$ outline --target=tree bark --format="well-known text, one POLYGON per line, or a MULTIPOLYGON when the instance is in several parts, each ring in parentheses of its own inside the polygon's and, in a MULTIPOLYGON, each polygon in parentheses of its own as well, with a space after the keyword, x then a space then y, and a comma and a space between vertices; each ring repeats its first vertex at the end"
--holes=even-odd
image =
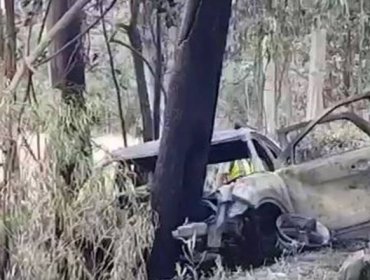
MULTIPOLYGON (((133 58, 135 74, 140 106, 141 115, 142 117, 143 133, 143 137, 144 143, 153 139, 152 119, 149 100, 149 96, 147 88, 144 66, 142 59, 133 53, 133 58)), ((128 31, 129 41, 133 48, 142 54, 142 45, 139 31, 136 26, 131 26, 128 31)))
POLYGON ((158 137, 162 134, 164 109, 167 101, 167 91, 168 85, 167 80, 166 70, 169 65, 173 63, 171 49, 173 42, 169 42, 170 38, 170 30, 177 24, 179 17, 178 15, 180 7, 184 4, 176 3, 177 4, 166 3, 166 1, 158 0, 154 1, 148 0, 144 0, 144 13, 142 14, 143 22, 141 26, 141 31, 143 42, 143 54, 155 70, 155 75, 150 75, 148 66, 145 68, 148 88, 150 108, 152 113, 154 126, 158 127, 154 130, 158 137), (157 4, 160 6, 158 10, 157 4))
POLYGON ((266 69, 264 89, 264 94, 263 92, 264 97, 263 101, 264 103, 264 107, 266 126, 266 131, 270 136, 274 136, 276 131, 277 121, 277 97, 276 78, 275 71, 276 63, 272 58, 265 68, 266 69))
POLYGON ((6 15, 6 33, 7 37, 5 47, 5 73, 6 77, 10 80, 12 79, 15 73, 16 69, 16 35, 14 7, 14 0, 4 0, 6 15))
POLYGON ((263 129, 265 116, 264 111, 264 94, 265 74, 263 65, 264 61, 264 54, 263 50, 265 49, 265 37, 262 23, 259 23, 258 30, 258 36, 257 49, 254 60, 254 94, 257 101, 257 114, 255 117, 255 121, 254 126, 259 129, 263 129))
MULTIPOLYGON (((140 28, 140 32, 142 41, 143 51, 143 55, 147 60, 153 69, 155 69, 155 65, 156 51, 155 47, 154 34, 155 30, 153 27, 154 22, 153 19, 153 15, 155 10, 154 7, 155 1, 145 0, 143 3, 143 12, 140 17, 141 21, 140 28)), ((154 109, 154 90, 155 78, 146 64, 144 68, 145 70, 145 75, 148 93, 151 112, 151 115, 154 109)))
MULTIPOLYGON (((61 186, 64 201, 68 204, 73 202, 79 190, 79 188, 89 175, 91 158, 92 154, 90 140, 90 133, 88 124, 80 124, 80 120, 82 115, 86 114, 84 93, 85 87, 85 66, 83 56, 83 44, 82 37, 71 44, 52 59, 49 67, 52 87, 60 89, 63 103, 61 105, 64 112, 59 119, 59 127, 58 135, 54 135, 53 144, 58 146, 55 147, 59 173, 64 180, 65 186, 61 186)), ((83 11, 81 10, 73 19, 64 30, 60 32, 50 46, 51 53, 55 53, 62 48, 75 37, 80 34, 83 20, 83 11)), ((51 4, 48 21, 48 28, 54 25, 71 7, 75 1, 73 0, 54 0, 51 4)), ((62 213, 57 208, 56 213, 56 238, 60 239, 65 230, 65 226, 62 213)), ((59 271, 61 279, 69 279, 68 260, 65 259, 60 262, 59 271)), ((81 250, 87 250, 89 242, 86 240, 82 240, 81 250)), ((86 266, 92 261, 90 259, 86 259, 86 266)), ((90 256, 94 255, 92 250, 90 256)))
POLYGON ((348 27, 347 36, 346 40, 347 38, 345 53, 343 72, 343 82, 345 89, 344 93, 346 97, 350 96, 351 85, 352 67, 352 52, 351 35, 351 31, 350 27, 348 27))
POLYGON ((159 139, 160 134, 161 100, 161 95, 162 73, 162 47, 161 40, 162 36, 161 27, 161 0, 157 0, 156 15, 156 28, 155 41, 156 49, 155 70, 154 93, 153 116, 153 120, 154 138, 159 139))
MULTIPOLYGON (((132 52, 136 81, 139 99, 140 109, 142 118, 143 132, 143 138, 144 142, 148 141, 153 140, 153 126, 147 85, 145 69, 143 60, 139 57, 136 53, 132 52)), ((137 21, 139 5, 139 1, 131 1, 131 18, 130 23, 127 30, 128 37, 131 45, 139 54, 143 54, 143 49, 141 35, 139 30, 137 26, 137 21)))
POLYGON ((231 10, 231 0, 187 0, 186 11, 177 47, 176 61, 174 69, 169 85, 169 94, 164 116, 164 125, 160 146, 160 150, 152 186, 152 208, 158 216, 159 227, 155 230, 155 238, 148 266, 149 279, 167 279, 174 276, 175 263, 179 260, 180 244, 172 238, 171 232, 184 221, 185 217, 194 220, 195 216, 202 194, 209 147, 213 129, 215 112, 229 21, 231 10))
POLYGON ((312 28, 311 39, 310 64, 309 84, 308 86, 307 101, 307 109, 306 116, 307 120, 313 119, 317 116, 322 112, 324 108, 323 99, 324 73, 326 64, 326 30, 316 26, 312 28))
MULTIPOLYGON (((3 186, 2 195, 3 199, 2 204, 2 213, 3 217, 2 222, 7 230, 3 232, 2 248, 1 253, 1 264, 0 275, 1 279, 6 279, 7 270, 10 268, 10 252, 11 236, 9 233, 11 230, 10 225, 7 219, 11 213, 8 204, 10 196, 10 186, 15 177, 19 177, 19 161, 16 136, 15 134, 16 130, 13 123, 15 116, 13 110, 10 110, 10 112, 6 119, 7 130, 4 134, 3 151, 5 161, 3 168, 3 186)), ((2 62, 0 66, 5 66, 5 69, 1 67, 1 70, 6 70, 0 75, 4 75, 6 78, 1 81, 9 81, 13 79, 16 69, 16 40, 15 13, 14 0, 5 0, 5 30, 6 37, 1 39, 1 43, 5 42, 5 46, 1 47, 4 53, 1 53, 1 57, 4 57, 4 65, 2 62)), ((12 95, 12 99, 8 105, 11 107, 16 103, 16 95, 15 91, 12 95)), ((2 83, 1 88, 5 87, 2 83)))
MULTIPOLYGON (((69 141, 71 145, 64 145, 86 157, 91 157, 91 150, 89 129, 85 126, 83 130, 79 124, 79 114, 85 114, 85 101, 83 93, 85 89, 85 66, 83 56, 83 42, 81 38, 70 45, 52 59, 50 63, 50 73, 52 86, 61 90, 63 106, 69 112, 68 120, 65 120, 64 115, 60 120, 61 128, 68 139, 63 139, 63 141, 69 141)), ((60 172, 71 192, 75 192, 79 181, 83 181, 86 174, 77 174, 79 169, 78 156, 73 157, 69 160, 64 159, 65 155, 61 152, 59 160, 60 172)), ((51 45, 52 54, 56 52, 80 33, 82 23, 83 13, 82 11, 69 23, 68 27, 58 34, 56 38, 51 45)), ((49 25, 54 25, 73 4, 73 0, 60 0, 52 2, 49 15, 49 25)))

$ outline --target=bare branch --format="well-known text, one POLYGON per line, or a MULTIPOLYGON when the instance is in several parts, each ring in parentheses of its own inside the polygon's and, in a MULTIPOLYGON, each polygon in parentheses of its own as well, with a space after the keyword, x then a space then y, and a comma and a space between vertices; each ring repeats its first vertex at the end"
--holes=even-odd
POLYGON ((37 42, 40 43, 42 38, 43 33, 46 25, 46 21, 49 13, 50 11, 52 0, 49 0, 47 4, 47 5, 44 17, 43 18, 37 42))
MULTIPOLYGON (((155 77, 155 72, 149 61, 137 50, 129 44, 126 43, 120 40, 113 38, 111 38, 110 41, 111 42, 121 45, 129 49, 134 55, 139 57, 144 63, 148 68, 151 74, 155 77)), ((164 88, 163 84, 161 84, 161 89, 164 95, 167 96, 166 90, 164 88)))
POLYGON ((103 33, 106 45, 109 58, 109 62, 111 70, 111 73, 114 84, 116 91, 116 95, 117 99, 119 116, 121 125, 121 130, 123 141, 124 146, 127 147, 127 146, 126 123, 123 114, 122 103, 121 96, 120 87, 118 83, 115 71, 114 62, 112 52, 110 45, 110 43, 107 32, 105 21, 104 19, 103 8, 102 3, 100 6, 100 11, 101 13, 103 33))

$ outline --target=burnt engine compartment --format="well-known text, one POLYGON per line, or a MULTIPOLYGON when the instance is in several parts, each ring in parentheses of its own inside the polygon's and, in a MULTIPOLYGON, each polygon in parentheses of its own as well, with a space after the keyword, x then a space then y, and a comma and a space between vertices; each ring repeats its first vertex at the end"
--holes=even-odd
MULTIPOLYGON (((207 248, 207 236, 203 236, 198 238, 195 249, 200 254, 208 254, 221 256, 222 264, 229 269, 233 270, 239 267, 246 269, 274 262, 275 258, 280 256, 282 252, 277 246, 277 238, 276 220, 283 213, 278 207, 271 203, 266 203, 255 209, 249 209, 244 213, 233 218, 225 220, 224 231, 222 235, 222 244, 220 248, 214 249, 207 248)), ((215 258, 201 259, 201 263, 199 267, 203 272, 209 271, 215 264, 215 258)), ((214 213, 207 218, 210 222, 214 217, 214 213)), ((184 263, 187 260, 183 259, 184 263)))

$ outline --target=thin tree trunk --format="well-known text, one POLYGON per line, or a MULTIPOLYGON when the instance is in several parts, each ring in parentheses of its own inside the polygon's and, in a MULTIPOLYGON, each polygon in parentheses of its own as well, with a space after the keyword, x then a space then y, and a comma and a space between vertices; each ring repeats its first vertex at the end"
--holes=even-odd
MULTIPOLYGON (((145 70, 144 63, 142 59, 136 53, 132 52, 136 81, 139 99, 140 109, 142 118, 143 130, 143 138, 144 142, 152 140, 154 135, 151 111, 145 70)), ((128 37, 131 45, 139 54, 143 54, 143 49, 141 35, 139 30, 137 26, 137 19, 138 15, 139 1, 131 1, 131 19, 130 24, 127 29, 128 37)))
MULTIPOLYGON (((1 279, 6 279, 7 270, 10 268, 10 248, 11 238, 10 234, 11 230, 8 219, 11 214, 8 203, 11 193, 10 187, 15 177, 19 177, 19 161, 17 149, 17 143, 13 121, 15 117, 13 110, 9 110, 9 114, 6 119, 7 127, 7 131, 5 134, 4 148, 5 154, 5 162, 3 168, 4 175, 3 190, 2 214, 4 227, 7 230, 3 230, 4 238, 4 243, 2 247, 1 266, 0 275, 1 279)), ((5 52, 0 56, 4 57, 4 67, 6 68, 1 67, 4 72, 7 81, 11 81, 14 76, 16 69, 16 37, 14 5, 14 0, 4 0, 5 8, 5 28, 6 40, 1 39, 2 43, 5 41, 5 48, 1 47, 5 52)), ((13 106, 16 101, 16 93, 14 93, 8 106, 13 106)), ((4 83, 0 86, 4 87, 4 83)))
POLYGON ((314 118, 324 110, 323 100, 324 73, 326 64, 326 30, 321 28, 318 26, 312 29, 311 38, 310 65, 310 70, 308 90, 306 118, 310 120, 314 118))
POLYGON ((16 69, 16 32, 15 25, 14 4, 14 0, 5 0, 6 22, 6 30, 7 38, 5 46, 5 74, 7 78, 8 79, 12 79, 15 73, 16 69))
POLYGON ((347 32, 347 37, 345 57, 344 61, 343 74, 343 82, 345 89, 345 95, 348 96, 350 95, 351 84, 352 62, 352 57, 351 38, 351 32, 350 27, 347 32))
POLYGON ((296 121, 292 119, 293 117, 292 109, 293 105, 293 100, 292 91, 290 87, 289 77, 288 77, 287 73, 285 73, 282 78, 281 91, 281 109, 283 112, 284 119, 284 123, 283 124, 279 124, 279 128, 281 126, 288 126, 294 122, 296 121))
MULTIPOLYGON (((157 3, 162 0, 155 1, 147 0, 143 2, 144 12, 142 15, 143 22, 141 26, 141 31, 143 46, 143 54, 146 58, 154 71, 154 75, 151 74, 147 65, 145 68, 149 98, 149 101, 152 115, 153 125, 153 133, 156 134, 154 126, 157 121, 154 120, 154 118, 161 119, 161 110, 164 104, 163 99, 161 95, 156 95, 156 88, 158 85, 158 80, 157 76, 159 72, 157 70, 158 66, 157 62, 158 50, 162 53, 163 50, 157 48, 157 26, 156 22, 157 12, 157 3), (154 103, 160 104, 159 106, 154 103)), ((159 37, 163 37, 163 30, 160 25, 159 28, 161 33, 159 37)), ((161 124, 159 120, 159 127, 161 124)))
POLYGON ((276 104, 277 99, 276 84, 276 80, 275 69, 276 65, 274 60, 272 60, 267 64, 266 76, 266 80, 264 86, 264 107, 266 126, 266 130, 269 135, 273 136, 276 131, 276 114, 277 107, 276 104))
POLYGON ((185 217, 194 220, 202 196, 209 146, 214 124, 214 119, 226 40, 231 9, 231 0, 188 0, 177 49, 176 61, 174 71, 170 81, 168 101, 165 111, 163 133, 161 139, 160 150, 152 186, 152 206, 159 219, 159 227, 155 232, 155 238, 148 266, 149 280, 168 279, 174 275, 175 264, 178 259, 180 251, 180 244, 172 238, 171 232, 184 221, 185 217))
MULTIPOLYGON (((155 1, 145 0, 147 1, 143 1, 144 9, 143 13, 141 16, 143 22, 140 26, 140 32, 142 41, 142 45, 143 49, 142 52, 143 56, 147 59, 148 63, 151 65, 152 69, 155 69, 156 49, 155 50, 154 34, 152 16, 154 11, 155 11, 154 7, 155 1)), ((152 113, 154 109, 154 92, 155 78, 152 74, 148 66, 145 64, 145 75, 148 93, 151 112, 152 113)))
POLYGON ((161 39, 162 35, 161 28, 161 1, 157 1, 156 14, 156 35, 155 33, 156 57, 155 64, 156 68, 155 72, 154 93, 153 116, 154 139, 158 139, 160 135, 160 128, 161 106, 161 95, 162 73, 162 48, 161 39))
MULTIPOLYGON (((149 96, 147 87, 144 64, 141 58, 137 56, 137 55, 133 53, 133 58, 136 81, 139 98, 140 108, 142 118, 143 128, 143 137, 144 143, 153 139, 152 119, 149 100, 149 96)), ((140 35, 139 30, 136 26, 131 26, 129 29, 128 34, 130 42, 133 48, 142 54, 142 47, 140 35)))
POLYGON ((259 38, 258 39, 257 47, 257 51, 255 55, 254 68, 254 94, 257 101, 257 113, 254 126, 258 128, 258 129, 262 129, 264 126, 264 91, 265 75, 263 67, 264 58, 263 57, 263 50, 264 38, 265 38, 262 24, 260 23, 258 34, 259 38))

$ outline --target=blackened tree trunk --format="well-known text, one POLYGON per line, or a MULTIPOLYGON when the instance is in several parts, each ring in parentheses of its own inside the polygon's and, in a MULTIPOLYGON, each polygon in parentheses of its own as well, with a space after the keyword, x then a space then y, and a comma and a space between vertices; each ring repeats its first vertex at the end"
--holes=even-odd
MULTIPOLYGON (((153 139, 152 120, 148 93, 145 75, 144 64, 142 60, 138 55, 133 53, 134 68, 135 72, 138 93, 139 99, 140 109, 142 118, 143 132, 143 137, 144 143, 153 139)), ((142 53, 142 49, 140 33, 136 26, 131 26, 128 31, 129 39, 132 47, 140 53, 142 53)))
MULTIPOLYGON (((55 146, 54 150, 57 157, 58 171, 60 175, 64 180, 65 185, 60 186, 64 202, 68 204, 72 203, 76 197, 80 187, 89 175, 91 158, 92 154, 90 140, 89 122, 81 122, 82 118, 86 120, 86 113, 84 93, 85 87, 85 68, 83 52, 83 36, 80 36, 84 14, 81 10, 70 23, 57 36, 50 46, 51 55, 56 54, 49 65, 50 74, 52 86, 60 90, 62 99, 62 113, 59 117, 59 125, 57 135, 50 135, 54 138, 52 142, 55 146), (77 36, 81 37, 66 47, 64 46, 77 36)), ((53 0, 50 7, 48 22, 48 28, 52 27, 69 9, 74 4, 75 0, 53 0)), ((56 213, 56 238, 60 239, 65 229, 64 216, 57 206, 56 213)), ((59 265, 59 273, 61 279, 69 279, 68 263, 68 259, 63 259, 59 265)), ((93 252, 93 249, 89 248, 90 243, 83 239, 80 244, 84 254, 89 256, 94 254, 87 254, 86 251, 93 252)), ((85 258, 88 269, 93 273, 90 263, 94 263, 91 259, 85 258)))
MULTIPOLYGON (((61 139, 64 143, 63 147, 67 147, 72 150, 75 156, 70 157, 65 154, 69 152, 61 149, 58 160, 59 162, 59 170, 66 184, 69 188, 69 194, 73 194, 77 189, 78 181, 83 180, 84 174, 79 173, 79 166, 78 158, 91 156, 91 150, 89 130, 87 126, 79 123, 81 120, 80 115, 85 114, 85 101, 84 97, 85 83, 85 68, 83 54, 83 44, 82 37, 65 47, 64 46, 80 34, 83 16, 82 10, 57 37, 52 43, 50 49, 51 53, 59 53, 51 60, 50 67, 50 73, 52 86, 61 90, 63 105, 67 116, 61 116, 60 123, 60 133, 67 138, 61 139)), ((49 15, 49 27, 53 26, 74 3, 76 1, 70 0, 54 0, 51 4, 49 15)))
POLYGON ((152 186, 152 207, 158 216, 159 226, 155 232, 155 238, 148 266, 149 279, 168 279, 174 275, 174 268, 180 252, 180 244, 172 238, 171 232, 184 221, 185 217, 193 218, 202 194, 209 147, 212 133, 224 52, 231 9, 231 0, 187 0, 186 13, 179 38, 174 71, 169 84, 168 101, 165 111, 163 133, 161 139, 160 150, 152 186))
POLYGON ((152 140, 154 135, 150 105, 149 101, 149 97, 146 80, 143 59, 139 56, 142 55, 142 44, 141 35, 139 30, 137 26, 137 22, 138 12, 140 1, 130 0, 131 18, 130 23, 127 28, 127 32, 131 46, 135 49, 136 53, 132 52, 137 87, 139 99, 140 109, 142 118, 143 132, 143 138, 144 142, 152 140))

